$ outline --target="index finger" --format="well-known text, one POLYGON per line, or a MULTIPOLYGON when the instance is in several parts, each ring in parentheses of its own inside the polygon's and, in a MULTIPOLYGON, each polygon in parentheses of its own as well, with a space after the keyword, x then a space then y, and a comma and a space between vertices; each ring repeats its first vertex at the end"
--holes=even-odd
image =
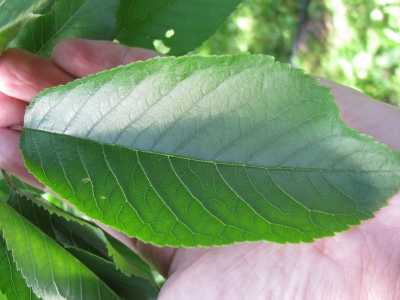
POLYGON ((67 83, 75 79, 75 78, 55 65, 52 61, 21 49, 9 49, 0 55, 0 92, 14 98, 28 102, 29 102, 43 89, 67 83))

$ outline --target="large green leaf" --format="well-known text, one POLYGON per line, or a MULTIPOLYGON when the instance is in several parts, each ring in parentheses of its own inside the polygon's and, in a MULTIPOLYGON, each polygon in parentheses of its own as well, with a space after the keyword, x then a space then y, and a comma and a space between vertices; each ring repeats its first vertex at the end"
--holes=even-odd
POLYGON ((17 268, 15 263, 13 259, 11 251, 8 251, 6 245, 5 241, 0 236, 0 290, 2 294, 6 295, 8 300, 18 300, 39 299, 27 285, 21 273, 17 268))
POLYGON ((176 0, 165 0, 157 1, 141 0, 137 1, 125 0, 120 0, 121 3, 117 13, 118 27, 117 39, 122 43, 131 46, 154 49, 154 40, 162 41, 164 45, 170 48, 169 55, 182 55, 198 47, 216 31, 242 0, 200 0, 196 1, 176 0))
POLYGON ((105 40, 113 40, 116 34, 117 24, 115 17, 119 1, 117 0, 58 0, 48 14, 37 19, 24 28, 14 40, 10 43, 10 47, 15 47, 22 48, 50 59, 52 50, 56 44, 62 40, 69 38, 83 38, 105 40))
POLYGON ((317 85, 318 81, 287 65, 273 62, 272 58, 264 56, 237 55, 239 56, 159 58, 104 72, 41 93, 27 110, 21 144, 26 166, 42 182, 89 216, 139 239, 159 245, 183 246, 205 246, 229 244, 235 242, 266 240, 278 242, 311 242, 315 238, 331 235, 372 216, 400 186, 400 155, 368 137, 346 127, 339 117, 339 112, 328 89, 317 85))
MULTIPOLYGON (((46 234, 31 223, 9 205, 0 199, 0 227, 7 244, 7 248, 11 251, 17 267, 21 272, 27 283, 39 297, 46 299, 118 299, 120 298, 102 281, 76 258, 58 244, 46 234)), ((17 202, 18 206, 33 205, 21 197, 16 196, 14 191, 11 197, 18 197, 17 202)))

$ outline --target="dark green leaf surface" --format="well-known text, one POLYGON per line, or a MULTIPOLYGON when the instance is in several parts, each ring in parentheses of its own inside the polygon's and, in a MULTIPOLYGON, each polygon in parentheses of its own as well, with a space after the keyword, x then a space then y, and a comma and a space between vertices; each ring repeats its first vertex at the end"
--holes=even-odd
POLYGON ((110 262, 92 254, 81 249, 73 248, 67 249, 76 257, 83 261, 87 267, 91 269, 98 277, 114 290, 116 291, 121 298, 129 300, 132 299, 138 300, 147 299, 156 299, 158 294, 155 288, 151 285, 150 281, 137 277, 129 277, 119 271, 115 267, 115 265, 110 262))
MULTIPOLYGON (((0 290, 2 294, 6 295, 8 300, 18 300, 39 299, 27 285, 21 273, 17 268, 12 256, 11 251, 8 251, 4 240, 0 235, 0 290)), ((1 236, 1 230, 0 233, 1 236)))
POLYGON ((140 47, 154 50, 154 40, 162 41, 164 45, 170 48, 169 55, 183 55, 193 50, 198 47, 216 31, 241 2, 240 0, 226 0, 222 1, 208 0, 187 1, 185 0, 166 0, 156 1, 142 0, 136 1, 126 0, 122 0, 117 14, 118 26, 117 40, 125 45, 140 47))
POLYGON ((10 193, 10 188, 7 183, 2 174, 0 172, 0 198, 6 201, 7 201, 8 198, 10 193))
POLYGON ((27 168, 45 184, 89 216, 139 239, 159 245, 183 246, 200 246, 223 245, 236 242, 265 240, 279 242, 311 242, 315 238, 332 235, 371 217, 400 186, 400 156, 371 138, 346 127, 338 117, 338 110, 327 88, 317 86, 317 80, 309 77, 285 64, 274 63, 271 57, 240 55, 239 56, 159 58, 104 72, 64 86, 46 90, 37 97, 26 113, 25 126, 21 139, 21 145, 27 168))
MULTIPOLYGON (((107 252, 110 251, 115 255, 131 257, 130 256, 138 256, 130 250, 124 249, 120 242, 107 235, 107 239, 102 230, 90 224, 80 221, 67 221, 64 217, 60 217, 55 214, 51 215, 39 207, 29 202, 21 204, 21 200, 15 197, 10 200, 8 204, 19 212, 18 213, 40 229, 48 236, 54 240, 67 247, 68 250, 94 273, 103 282, 120 296, 128 296, 130 291, 132 296, 125 299, 140 299, 136 297, 141 295, 141 299, 150 299, 157 295, 157 291, 150 281, 135 276, 131 277, 126 276, 121 272, 117 270, 117 266, 110 261, 107 252), (108 240, 112 242, 112 246, 109 244, 108 240), (149 298, 142 296, 147 294, 149 298)), ((151 268, 139 258, 128 265, 126 262, 119 262, 119 265, 133 267, 137 265, 141 267, 147 266, 149 274, 151 268)), ((141 271, 137 266, 135 272, 131 272, 130 276, 141 271)), ((151 277, 146 277, 142 271, 140 275, 145 278, 153 278, 151 277)))
MULTIPOLYGON (((77 259, 64 249, 46 234, 31 223, 4 201, 0 200, 0 228, 6 241, 8 250, 11 250, 18 269, 20 269, 27 283, 39 297, 46 299, 120 299, 117 295, 103 282, 77 259)), ((22 208, 26 205, 31 206, 32 204, 25 199, 12 193, 10 201, 22 208)))
POLYGON ((17 37, 9 46, 22 48, 31 52, 50 58, 52 50, 56 44, 62 40, 69 38, 83 38, 105 40, 113 40, 115 36, 117 27, 115 16, 118 5, 118 0, 58 0, 48 14, 37 19, 24 28, 17 37))
MULTIPOLYGON (((78 248, 90 252, 106 259, 112 257, 116 267, 129 276, 134 275, 139 276, 148 280, 155 282, 149 265, 142 260, 139 256, 126 246, 111 236, 105 233, 99 228, 87 223, 69 222, 63 218, 59 218, 58 216, 53 216, 51 221, 53 229, 58 235, 54 238, 63 245, 78 248)), ((43 220, 47 217, 43 216, 43 220)))
POLYGON ((139 256, 120 242, 102 231, 101 229, 85 221, 70 215, 46 203, 44 203, 32 197, 30 200, 37 205, 31 203, 21 206, 15 197, 8 203, 20 214, 54 240, 65 246, 78 248, 109 260, 112 255, 117 268, 120 268, 123 272, 129 276, 133 274, 149 280, 154 281, 149 265, 142 260, 139 256))

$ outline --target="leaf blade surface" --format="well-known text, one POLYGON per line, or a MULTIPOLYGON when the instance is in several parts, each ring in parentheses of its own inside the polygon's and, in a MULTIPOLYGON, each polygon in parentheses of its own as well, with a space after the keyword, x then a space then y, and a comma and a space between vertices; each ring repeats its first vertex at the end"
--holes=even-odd
POLYGON ((35 12, 39 10, 50 3, 52 1, 46 0, 3 0, 0 4, 0 31, 11 27, 23 20, 26 19, 29 14, 35 12))
POLYGON ((15 263, 13 259, 11 251, 8 251, 6 244, 2 237, 0 240, 0 274, 3 274, 0 278, 0 291, 6 296, 8 300, 29 299, 39 299, 27 285, 21 273, 17 268, 15 263))
POLYGON ((99 1, 91 0, 57 0, 49 13, 38 18, 25 27, 11 43, 10 47, 18 47, 50 59, 52 50, 57 43, 65 39, 72 38, 82 38, 104 40, 113 40, 115 36, 117 27, 115 16, 118 4, 117 0, 106 1, 106 0, 99 1))
POLYGON ((89 216, 139 239, 159 245, 183 246, 200 246, 223 245, 235 242, 266 240, 283 243, 310 242, 317 238, 331 235, 372 216, 400 186, 400 156, 385 146, 346 127, 338 115, 338 110, 328 89, 317 86, 317 81, 286 65, 274 62, 270 57, 239 55, 218 57, 159 58, 122 67, 42 93, 27 111, 21 145, 27 166, 40 180, 89 216))
MULTIPOLYGON (((8 249, 12 251, 13 257, 18 269, 20 269, 22 274, 26 281, 28 286, 32 288, 36 295, 42 298, 63 299, 73 298, 98 299, 120 299, 117 295, 80 262, 70 254, 52 239, 27 220, 9 205, 0 199, 0 225, 8 249)), ((15 199, 18 205, 25 205, 21 199, 15 199)), ((11 197, 16 197, 15 192, 11 197)))
POLYGON ((198 47, 206 40, 219 28, 229 15, 240 4, 241 0, 215 1, 204 0, 196 1, 169 0, 155 1, 142 0, 133 2, 128 0, 122 0, 117 13, 118 25, 117 40, 126 45, 139 47, 156 50, 153 44, 155 40, 162 41, 164 45, 170 48, 169 55, 183 55, 193 50, 198 47))

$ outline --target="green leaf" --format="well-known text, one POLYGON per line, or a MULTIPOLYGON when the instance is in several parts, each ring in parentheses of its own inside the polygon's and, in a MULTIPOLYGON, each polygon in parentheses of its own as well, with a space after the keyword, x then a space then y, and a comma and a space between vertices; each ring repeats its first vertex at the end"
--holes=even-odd
POLYGON ((24 20, 32 13, 39 11, 44 7, 48 5, 51 0, 2 0, 0 3, 0 32, 6 29, 14 26, 24 20))
POLYGON ((19 213, 33 224, 43 231, 49 236, 63 245, 78 248, 92 253, 100 257, 107 259, 112 256, 117 267, 122 271, 129 276, 133 274, 151 281, 156 285, 149 265, 142 260, 139 256, 120 242, 109 235, 104 233, 101 229, 85 221, 70 215, 47 203, 31 197, 30 200, 37 205, 25 205, 21 207, 16 198, 10 201, 9 205, 18 209, 19 213))
POLYGON ((25 25, 27 21, 28 20, 22 20, 21 22, 12 27, 6 29, 0 32, 0 54, 5 50, 6 50, 8 44, 18 35, 21 30, 25 25))
MULTIPOLYGON (((109 251, 122 258, 138 256, 129 249, 124 249, 122 244, 110 236, 104 234, 102 230, 88 223, 74 219, 67 220, 63 217, 49 214, 41 208, 31 203, 24 203, 21 205, 20 200, 15 197, 10 200, 8 204, 16 209, 20 215, 24 217, 54 240, 67 247, 67 250, 70 252, 84 264, 120 296, 127 296, 130 289, 134 289, 130 297, 137 297, 136 293, 148 294, 149 296, 158 294, 155 288, 147 278, 154 280, 151 275, 149 276, 135 265, 139 265, 143 269, 148 268, 148 273, 150 273, 150 267, 138 257, 128 267, 136 268, 129 275, 140 273, 144 279, 137 277, 127 277, 117 270, 117 266, 110 261, 106 251, 109 251), (87 256, 75 255, 75 253, 87 253, 87 256), (119 286, 115 281, 121 279, 119 286), (108 259, 107 263, 102 262, 108 259), (77 251, 70 251, 74 249, 77 251)), ((121 261, 120 265, 127 265, 126 261, 121 261)))
POLYGON ((26 205, 21 208, 15 200, 8 203, 13 207, 18 207, 18 212, 37 227, 48 234, 52 238, 65 246, 73 247, 88 251, 100 257, 107 259, 112 257, 117 267, 128 276, 135 275, 151 281, 156 286, 155 280, 149 265, 142 260, 139 256, 126 246, 96 226, 89 223, 83 220, 70 215, 47 203, 31 197, 30 200, 37 205, 26 205))
POLYGON ((90 217, 144 241, 159 245, 182 246, 200 246, 223 245, 239 242, 265 240, 283 243, 311 242, 316 238, 332 235, 373 216, 400 187, 400 155, 374 140, 347 127, 339 118, 339 111, 328 88, 317 86, 318 81, 285 64, 274 63, 272 58, 264 56, 237 55, 239 56, 159 58, 104 72, 41 93, 27 110, 21 144, 26 166, 43 183, 90 217))
MULTIPOLYGON (((57 237, 53 237, 59 242, 65 246, 69 246, 85 250, 104 258, 112 257, 116 267, 128 276, 135 275, 151 281, 155 284, 154 278, 151 272, 150 266, 142 260, 139 256, 126 246, 119 241, 104 232, 99 228, 87 223, 70 222, 57 216, 52 216, 52 226, 57 233, 57 237)), ((45 219, 44 215, 41 219, 45 219)))
POLYGON ((108 254, 112 257, 115 264, 117 268, 121 270, 125 274, 129 276, 134 275, 139 276, 148 280, 149 280, 155 284, 155 280, 151 270, 150 266, 145 262, 135 253, 125 245, 111 236, 106 233, 106 239, 108 254))
POLYGON ((0 289, 1 293, 7 296, 8 300, 35 299, 39 299, 27 285, 21 273, 17 268, 15 263, 14 263, 11 251, 8 251, 4 239, 0 237, 0 289))
POLYGON ((158 294, 156 290, 149 281, 146 280, 139 277, 129 277, 119 271, 115 267, 115 265, 108 261, 83 250, 71 247, 67 249, 78 258, 100 278, 109 286, 118 293, 119 296, 125 299, 133 299, 137 300, 146 299, 156 299, 158 294))
POLYGON ((12 41, 9 47, 18 47, 43 56, 51 59, 51 52, 55 45, 62 40, 70 38, 83 38, 105 40, 112 40, 115 38, 117 27, 115 16, 118 5, 118 0, 57 0, 49 13, 37 19, 24 28, 20 33, 17 38, 12 41))
POLYGON ((3 0, 0 4, 0 54, 6 49, 8 44, 13 40, 28 23, 34 20, 40 15, 36 14, 39 13, 47 7, 50 7, 53 1, 51 0, 22 1, 18 0, 3 0))
MULTIPOLYGON (((31 223, 9 205, 0 199, 0 228, 3 232, 3 236, 6 241, 8 249, 11 250, 18 269, 20 269, 22 274, 26 281, 28 286, 32 288, 36 295, 43 298, 60 299, 120 299, 117 295, 103 282, 77 259, 64 249, 46 234, 31 223)), ((16 201, 20 207, 33 205, 13 192, 11 197, 16 201)))
POLYGON ((173 0, 152 1, 144 0, 135 1, 125 0, 120 0, 121 3, 117 13, 118 27, 117 40, 125 45, 140 47, 155 50, 154 41, 161 43, 170 49, 168 55, 182 55, 198 47, 216 31, 241 2, 240 0, 231 0, 219 1, 201 0, 195 1, 173 0))
POLYGON ((8 199, 10 192, 10 188, 7 183, 0 171, 0 198, 6 201, 8 199))

